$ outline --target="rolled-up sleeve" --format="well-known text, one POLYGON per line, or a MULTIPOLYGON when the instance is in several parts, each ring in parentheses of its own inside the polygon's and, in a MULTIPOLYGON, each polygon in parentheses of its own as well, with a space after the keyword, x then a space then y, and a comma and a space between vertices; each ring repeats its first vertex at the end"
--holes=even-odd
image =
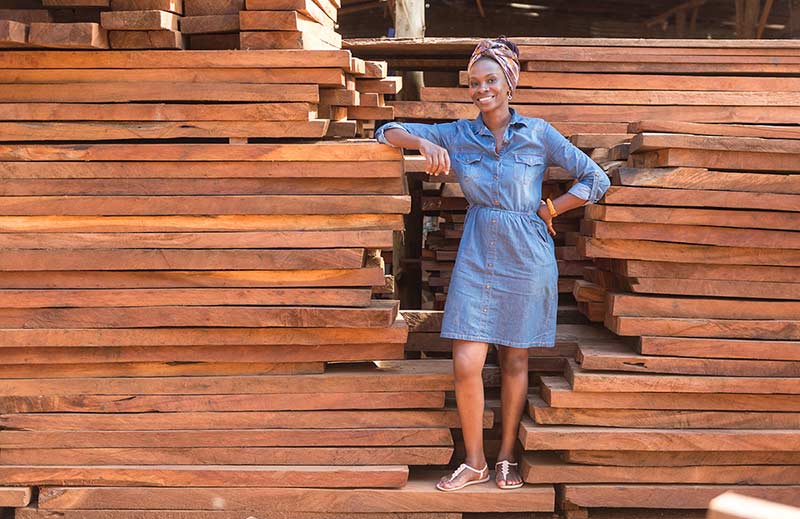
POLYGON ((387 123, 383 125, 375 131, 374 137, 380 143, 394 146, 386 140, 385 133, 387 130, 395 128, 403 129, 413 135, 430 141, 440 146, 445 146, 446 135, 453 123, 426 124, 422 123, 400 123, 395 121, 387 123))
POLYGON ((578 180, 568 191, 568 193, 585 200, 585 205, 598 202, 610 186, 610 181, 606 173, 588 156, 563 136, 551 125, 545 121, 544 138, 548 162, 558 165, 564 169, 578 180))

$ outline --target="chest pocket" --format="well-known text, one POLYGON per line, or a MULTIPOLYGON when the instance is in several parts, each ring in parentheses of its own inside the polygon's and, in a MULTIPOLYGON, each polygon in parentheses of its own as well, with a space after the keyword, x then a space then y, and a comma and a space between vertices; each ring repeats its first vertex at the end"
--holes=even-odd
POLYGON ((459 174, 462 180, 467 181, 475 181, 480 173, 482 155, 479 153, 463 153, 455 156, 459 174))
POLYGON ((536 178, 542 175, 546 166, 546 162, 544 157, 538 155, 528 154, 514 154, 514 177, 517 182, 527 186, 536 178))

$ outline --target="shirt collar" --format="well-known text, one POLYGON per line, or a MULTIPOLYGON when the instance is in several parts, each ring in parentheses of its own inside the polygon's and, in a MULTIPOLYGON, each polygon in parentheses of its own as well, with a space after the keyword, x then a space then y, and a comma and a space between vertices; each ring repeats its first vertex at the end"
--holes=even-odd
MULTIPOLYGON (((492 135, 490 130, 486 126, 483 120, 481 112, 472 122, 473 130, 475 134, 492 135)), ((511 119, 509 123, 509 127, 516 127, 520 125, 527 127, 528 123, 525 118, 520 115, 515 109, 509 107, 511 115, 511 119)))

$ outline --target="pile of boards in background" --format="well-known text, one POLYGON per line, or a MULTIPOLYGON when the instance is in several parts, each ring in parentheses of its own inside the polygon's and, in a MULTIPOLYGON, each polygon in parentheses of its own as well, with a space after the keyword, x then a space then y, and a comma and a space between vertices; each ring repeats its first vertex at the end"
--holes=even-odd
MULTIPOLYGON (((797 261, 800 232, 799 165, 800 44, 793 41, 664 41, 519 39, 523 72, 512 105, 523 115, 546 119, 607 169, 613 184, 601 204, 589 206, 565 246, 577 246, 575 260, 583 263, 572 294, 562 294, 558 333, 561 338, 570 326, 578 342, 569 352, 559 340, 553 352, 563 356, 563 370, 535 369, 528 413, 520 429, 526 482, 556 484, 560 507, 569 518, 602 517, 602 508, 682 509, 682 517, 702 517, 710 499, 729 489, 796 506, 800 495, 800 267, 797 261), (573 304, 592 324, 564 324, 566 305, 573 304)), ((400 120, 434 122, 478 115, 467 95, 465 65, 476 40, 428 39, 416 42, 344 41, 360 57, 387 59, 390 69, 428 71, 438 86, 422 88, 420 101, 391 101, 400 120)), ((422 268, 452 257, 437 248, 457 245, 459 214, 466 206, 456 189, 438 177, 422 177, 425 189, 440 189, 434 198, 421 190, 411 203, 440 210, 442 230, 431 233, 420 255, 422 268)), ((413 311, 403 310, 410 327, 409 344, 429 358, 446 349, 432 327, 414 326, 413 311)), ((418 322, 441 322, 441 311, 419 311, 418 322)), ((487 406, 495 394, 487 375, 487 406)), ((440 275, 427 278, 446 286, 440 275)), ((497 439, 486 436, 490 450, 497 439)), ((662 512, 640 512, 646 518, 662 512)))
POLYGON ((338 11, 341 6, 338 0, 33 0, 21 2, 16 9, 0 9, 0 44, 4 47, 33 47, 91 49, 187 49, 208 50, 245 49, 290 49, 323 50, 341 49, 341 36, 336 32, 338 11))

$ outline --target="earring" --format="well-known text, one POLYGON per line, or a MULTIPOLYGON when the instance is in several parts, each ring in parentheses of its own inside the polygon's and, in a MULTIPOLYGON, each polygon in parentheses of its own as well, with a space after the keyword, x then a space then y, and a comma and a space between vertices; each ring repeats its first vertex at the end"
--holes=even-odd
POLYGON ((508 97, 508 100, 511 100, 512 98, 512 94, 509 90, 507 97, 508 97))

